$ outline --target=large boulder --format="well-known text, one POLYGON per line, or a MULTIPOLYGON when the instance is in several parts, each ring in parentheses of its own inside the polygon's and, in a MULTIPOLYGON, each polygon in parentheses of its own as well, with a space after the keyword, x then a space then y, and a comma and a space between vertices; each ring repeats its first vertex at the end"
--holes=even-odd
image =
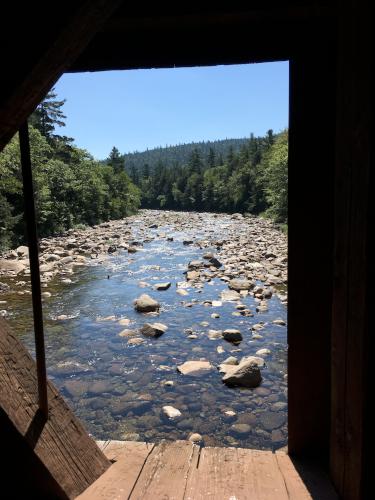
POLYGON ((254 288, 255 284, 254 282, 246 279, 231 279, 228 284, 229 288, 236 291, 247 290, 254 288))
POLYGON ((258 387, 262 379, 260 369, 254 361, 245 359, 237 366, 233 367, 233 370, 231 370, 225 374, 222 380, 226 385, 231 386, 242 386, 252 388, 258 387))
POLYGON ((160 307, 160 304, 155 300, 148 295, 146 294, 142 294, 141 296, 136 299, 134 303, 135 305, 135 309, 139 312, 151 312, 158 311, 160 307))

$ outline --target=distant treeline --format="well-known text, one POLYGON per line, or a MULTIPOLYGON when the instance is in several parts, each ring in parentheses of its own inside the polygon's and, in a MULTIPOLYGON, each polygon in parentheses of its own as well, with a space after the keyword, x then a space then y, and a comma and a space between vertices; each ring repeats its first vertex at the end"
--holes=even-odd
POLYGON ((276 135, 270 129, 264 137, 255 137, 251 135, 250 139, 228 140, 177 146, 137 153, 137 166, 125 157, 114 147, 107 162, 118 167, 124 166, 134 184, 141 189, 141 205, 145 208, 159 208, 181 210, 236 212, 248 212, 254 214, 264 214, 281 223, 287 223, 288 163, 288 135, 286 130, 276 135), (180 157, 185 158, 190 148, 190 152, 186 160, 180 161, 180 157))
MULTIPOLYGON (((73 139, 55 134, 55 126, 64 124, 64 117, 61 108, 65 102, 56 100, 56 95, 51 91, 30 118, 30 142, 39 236, 50 236, 79 225, 92 225, 105 221, 124 217, 135 212, 140 204, 140 191, 131 181, 123 167, 119 168, 96 161, 88 152, 78 148, 72 144, 73 139)), ((23 197, 18 133, 0 154, 0 251, 16 246, 24 242, 23 197)))
POLYGON ((230 147, 235 151, 239 151, 240 147, 248 142, 248 138, 240 138, 238 139, 228 139, 212 141, 206 141, 186 143, 170 146, 161 147, 145 150, 147 151, 129 153, 121 155, 128 172, 132 172, 142 169, 146 163, 151 166, 161 162, 166 166, 173 167, 176 163, 180 165, 185 165, 189 162, 191 155, 196 148, 204 158, 209 155, 210 149, 214 150, 218 160, 223 159, 227 154, 230 147))

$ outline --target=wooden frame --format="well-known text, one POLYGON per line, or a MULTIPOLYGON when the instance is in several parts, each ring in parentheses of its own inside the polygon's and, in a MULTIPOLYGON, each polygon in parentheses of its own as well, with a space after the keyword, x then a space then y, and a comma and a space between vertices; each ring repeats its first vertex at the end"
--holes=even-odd
POLYGON ((250 8, 247 16, 234 7, 228 17, 221 10, 184 14, 184 7, 175 7, 176 12, 156 11, 145 17, 135 6, 121 5, 119 13, 106 23, 98 14, 97 7, 109 2, 79 2, 79 8, 58 38, 12 89, 0 107, 0 146, 4 145, 63 71, 70 67, 71 71, 186 65, 204 65, 257 62, 289 58, 291 81, 290 143, 289 324, 289 451, 299 456, 314 455, 326 464, 330 463, 332 480, 341 496, 355 499, 364 497, 368 476, 368 448, 365 444, 366 421, 366 403, 368 399, 368 309, 370 254, 369 194, 373 185, 373 178, 370 174, 373 158, 371 113, 372 109, 371 69, 373 57, 371 39, 371 11, 365 0, 328 2, 306 2, 306 7, 299 8, 292 2, 262 10, 250 8), (109 55, 107 48, 115 45, 117 49, 109 55), (193 29, 194 37, 185 37, 193 29), (148 44, 150 34, 155 43, 148 44))

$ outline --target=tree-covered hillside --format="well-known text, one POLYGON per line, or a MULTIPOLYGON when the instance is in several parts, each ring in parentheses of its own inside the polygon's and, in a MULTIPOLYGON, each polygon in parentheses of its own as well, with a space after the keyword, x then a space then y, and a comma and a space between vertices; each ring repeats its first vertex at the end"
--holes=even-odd
POLYGON ((248 212, 254 214, 264 213, 280 223, 287 223, 288 142, 287 131, 274 135, 270 129, 264 137, 255 137, 251 135, 250 139, 239 139, 235 146, 229 141, 218 141, 170 147, 137 154, 137 166, 128 162, 125 155, 121 155, 117 149, 113 148, 107 162, 125 168, 133 182, 140 188, 142 207, 181 210, 236 212, 248 212), (188 157, 184 156, 190 150, 188 157))
POLYGON ((242 145, 247 144, 248 138, 241 138, 239 139, 228 139, 212 141, 205 141, 188 143, 150 149, 142 152, 135 152, 122 155, 122 158, 127 169, 127 171, 132 172, 143 169, 145 164, 152 165, 156 165, 159 161, 169 167, 173 166, 177 163, 182 165, 188 163, 193 150, 198 149, 204 157, 208 155, 211 149, 215 150, 215 155, 219 158, 227 155, 229 149, 233 148, 234 151, 238 151, 242 145))

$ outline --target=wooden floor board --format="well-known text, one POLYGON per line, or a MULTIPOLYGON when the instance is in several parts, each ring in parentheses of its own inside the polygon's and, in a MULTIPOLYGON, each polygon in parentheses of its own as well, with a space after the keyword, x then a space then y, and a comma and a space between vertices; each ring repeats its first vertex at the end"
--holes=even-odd
POLYGON ((130 497, 131 500, 154 500, 158 499, 179 500, 184 500, 186 485, 190 470, 195 468, 199 452, 199 448, 188 441, 176 441, 174 442, 163 442, 156 446, 149 456, 140 476, 130 497))
POLYGON ((106 443, 103 451, 109 460, 115 461, 111 467, 81 495, 76 500, 119 500, 128 499, 140 475, 146 461, 154 446, 153 444, 134 442, 111 441, 106 443))
POLYGON ((198 500, 208 499, 217 500, 234 498, 238 500, 252 499, 273 500, 288 500, 288 495, 283 478, 274 455, 271 451, 263 451, 233 448, 202 448, 200 455, 198 468, 191 472, 189 478, 185 496, 185 500, 198 500))
POLYGON ((138 442, 110 441, 99 441, 98 446, 110 461, 115 462, 85 493, 80 496, 78 500, 249 500, 337 500, 337 496, 327 478, 316 467, 290 459, 288 453, 236 448, 212 447, 200 448, 188 441, 162 442, 157 445, 138 442))

